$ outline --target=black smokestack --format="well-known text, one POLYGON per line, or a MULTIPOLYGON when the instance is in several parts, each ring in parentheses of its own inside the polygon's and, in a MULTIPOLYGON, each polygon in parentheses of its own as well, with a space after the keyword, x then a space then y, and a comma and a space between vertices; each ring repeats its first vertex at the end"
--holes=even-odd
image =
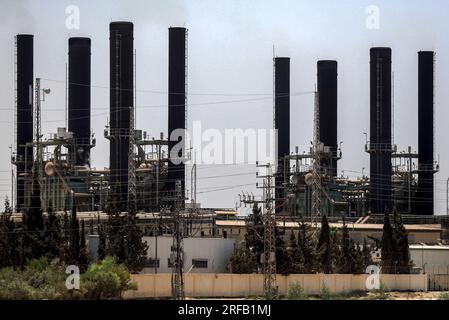
POLYGON ((434 215, 434 134, 433 130, 434 120, 434 57, 435 55, 433 51, 424 51, 418 53, 419 66, 418 67, 418 152, 419 150, 418 165, 419 169, 418 180, 417 209, 416 213, 423 215, 434 215))
POLYGON ((31 172, 33 161, 33 146, 25 146, 33 142, 33 64, 33 35, 16 35, 17 53, 17 68, 16 73, 17 97, 16 112, 17 116, 16 121, 17 126, 16 149, 16 164, 17 168, 16 187, 17 206, 16 207, 18 211, 23 211, 25 204, 25 178, 26 174, 31 172))
POLYGON ((391 130, 391 62, 392 52, 390 48, 372 48, 370 51, 370 151, 370 203, 371 213, 383 213, 387 210, 392 210, 392 183, 391 178, 392 172, 391 155, 392 151, 391 130))
POLYGON ((91 117, 91 40, 88 38, 69 38, 69 72, 68 76, 69 80, 68 95, 68 130, 73 132, 75 140, 75 150, 70 150, 74 157, 75 165, 81 166, 90 165, 90 139, 91 117))
POLYGON ((320 140, 325 146, 330 148, 330 157, 322 158, 322 165, 330 176, 335 177, 337 176, 337 151, 338 147, 337 134, 337 61, 318 61, 317 66, 317 78, 319 101, 320 140))
POLYGON ((168 122, 169 144, 169 154, 170 160, 168 163, 168 182, 166 187, 168 192, 174 192, 176 181, 181 181, 182 194, 184 197, 185 183, 185 167, 184 162, 179 163, 180 160, 184 158, 185 148, 185 138, 184 133, 186 117, 186 40, 187 32, 186 28, 172 27, 169 30, 169 61, 168 84, 168 122), (184 145, 178 149, 173 149, 182 138, 184 145), (171 138, 172 133, 177 129, 181 129, 177 135, 171 138))
POLYGON ((130 22, 114 22, 110 24, 110 137, 110 184, 112 188, 112 193, 119 208, 123 209, 127 206, 128 183, 128 164, 129 142, 130 116, 130 112, 133 106, 134 84, 133 56, 133 24, 130 22))
POLYGON ((275 212, 278 213, 282 212, 284 208, 285 194, 284 182, 289 178, 287 170, 289 170, 288 163, 283 161, 290 153, 290 58, 286 57, 277 57, 274 59, 275 85, 275 130, 277 130, 277 161, 278 165, 277 174, 275 179, 276 189, 275 188, 276 207, 275 212))

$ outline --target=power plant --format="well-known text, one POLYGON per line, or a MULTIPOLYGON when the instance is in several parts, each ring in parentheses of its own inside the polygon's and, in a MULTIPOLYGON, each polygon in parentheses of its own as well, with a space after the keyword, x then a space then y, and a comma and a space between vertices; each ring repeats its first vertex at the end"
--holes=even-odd
MULTIPOLYGON (((186 162, 188 158, 185 133, 187 126, 188 33, 186 28, 172 27, 168 28, 168 119, 167 132, 154 137, 135 127, 136 105, 134 31, 133 22, 110 22, 109 35, 109 74, 110 80, 109 121, 103 133, 110 145, 109 168, 99 170, 91 167, 91 149, 96 147, 96 140, 91 128, 91 47, 96 45, 88 38, 73 37, 68 40, 68 67, 67 128, 62 127, 45 140, 41 131, 41 102, 49 90, 40 88, 40 78, 34 79, 33 35, 16 35, 16 145, 12 162, 16 166, 15 211, 20 213, 27 209, 31 193, 30 187, 34 168, 38 177, 43 210, 65 211, 71 209, 75 197, 78 210, 85 211, 144 213, 173 212, 177 204, 186 207, 186 162)), ((290 135, 291 109, 290 76, 292 72, 289 57, 274 57, 273 62, 273 126, 277 134, 274 179, 274 211, 278 216, 308 218, 318 212, 337 219, 370 217, 375 220, 378 216, 394 210, 413 217, 434 215, 434 174, 439 170, 434 155, 434 71, 435 53, 428 51, 418 52, 418 133, 418 152, 412 152, 411 147, 399 152, 392 138, 392 49, 383 47, 370 48, 370 100, 370 126, 365 148, 370 158, 370 174, 353 180, 338 174, 338 161, 344 156, 338 138, 338 62, 331 60, 317 60, 317 71, 314 125, 317 133, 313 147, 301 153, 299 149, 291 150, 290 135)))

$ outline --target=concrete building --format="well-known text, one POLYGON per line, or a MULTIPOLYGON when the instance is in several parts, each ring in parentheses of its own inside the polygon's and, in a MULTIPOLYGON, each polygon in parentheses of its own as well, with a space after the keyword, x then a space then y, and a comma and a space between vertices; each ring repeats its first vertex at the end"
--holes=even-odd
MULTIPOLYGON (((229 260, 234 250, 235 239, 209 238, 185 238, 183 241, 184 268, 183 269, 185 273, 224 273, 228 271, 229 260)), ((142 273, 172 273, 170 260, 171 252, 171 247, 173 243, 173 238, 168 236, 161 236, 159 237, 144 237, 144 241, 146 241, 149 247, 148 252, 148 262, 142 273)))
POLYGON ((410 256, 415 268, 419 269, 421 273, 426 273, 432 275, 449 275, 449 245, 435 245, 415 244, 410 246, 410 256))
MULTIPOLYGON (((409 232, 409 243, 412 244, 422 243, 431 244, 437 244, 440 242, 442 229, 440 224, 433 224, 429 225, 405 225, 406 230, 409 232)), ((365 238, 369 241, 380 240, 382 236, 383 224, 348 223, 347 225, 351 239, 358 242, 362 242, 365 238)), ((236 239, 238 241, 244 240, 246 222, 243 220, 216 220, 216 235, 219 237, 236 239)), ((285 221, 287 222, 279 221, 278 220, 277 225, 280 229, 285 231, 286 236, 289 237, 291 230, 297 231, 299 227, 299 223, 297 222, 285 221)), ((342 223, 329 223, 330 227, 339 229, 343 227, 342 223)), ((317 227, 321 227, 319 223, 317 227)))

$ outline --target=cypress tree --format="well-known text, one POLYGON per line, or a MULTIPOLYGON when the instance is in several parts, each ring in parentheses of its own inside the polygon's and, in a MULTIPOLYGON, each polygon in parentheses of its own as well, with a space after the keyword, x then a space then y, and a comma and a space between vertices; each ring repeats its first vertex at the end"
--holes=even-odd
POLYGON ((394 250, 395 266, 395 273, 406 274, 410 274, 411 265, 409 247, 408 237, 408 233, 404 227, 401 215, 394 209, 393 235, 394 250))
POLYGON ((373 264, 371 252, 371 248, 367 243, 366 239, 364 239, 363 246, 362 254, 363 256, 365 270, 365 272, 367 267, 373 264))
POLYGON ((32 177, 32 189, 30 197, 30 202, 23 216, 23 224, 24 228, 23 232, 24 240, 23 238, 24 250, 23 248, 24 256, 28 259, 36 259, 45 255, 45 247, 43 235, 44 225, 43 215, 41 207, 40 191, 40 187, 35 167, 34 166, 32 177))
POLYGON ((275 237, 276 241, 275 245, 276 265, 276 273, 286 275, 290 274, 291 270, 291 261, 290 259, 291 257, 287 248, 285 241, 284 241, 280 232, 277 227, 276 229, 275 227, 275 237))
POLYGON ((57 258, 63 260, 64 260, 64 249, 63 236, 61 228, 61 222, 60 218, 56 215, 50 202, 49 206, 47 209, 47 215, 44 221, 44 237, 45 249, 47 257, 51 259, 57 258))
POLYGON ((87 251, 85 232, 85 222, 83 219, 81 222, 81 226, 79 238, 79 252, 78 263, 80 268, 83 272, 87 270, 89 265, 90 259, 91 261, 90 256, 88 250, 87 251))
POLYGON ((304 261, 304 267, 303 271, 307 274, 312 274, 318 272, 319 268, 317 258, 316 248, 314 239, 310 231, 310 227, 303 222, 300 225, 298 237, 298 243, 299 249, 302 253, 304 261))
POLYGON ((321 228, 317 247, 317 251, 319 254, 319 258, 320 268, 323 273, 330 274, 333 272, 332 257, 332 247, 331 240, 330 229, 326 215, 323 215, 321 223, 321 228))
POLYGON ((387 274, 393 273, 394 257, 395 251, 394 253, 393 236, 393 230, 391 225, 388 211, 386 211, 384 215, 384 222, 382 238, 381 243, 381 261, 382 273, 387 274))
POLYGON ((344 274, 348 274, 352 273, 353 265, 353 259, 354 257, 352 253, 351 242, 348 229, 344 220, 343 225, 341 231, 341 235, 339 255, 337 259, 338 260, 337 264, 338 264, 337 268, 338 272, 344 274))
POLYGON ((74 264, 78 263, 78 261, 80 253, 80 235, 79 222, 77 216, 77 212, 76 205, 75 196, 73 196, 73 200, 71 216, 70 225, 70 264, 74 264))
POLYGON ((304 262, 302 254, 299 248, 298 243, 294 232, 292 229, 290 236, 289 245, 289 252, 291 264, 290 271, 291 274, 299 274, 303 272, 304 264, 304 262))
POLYGON ((230 258, 230 269, 231 273, 240 274, 248 274, 252 273, 257 270, 257 265, 256 258, 252 252, 245 246, 235 248, 233 253, 230 258))
POLYGON ((364 256, 359 242, 355 243, 355 245, 352 241, 353 255, 353 263, 352 274, 362 274, 366 272, 365 261, 364 256))
POLYGON ((138 226, 134 215, 130 215, 128 219, 128 226, 125 228, 128 230, 127 239, 126 265, 131 272, 140 272, 144 267, 147 256, 148 247, 147 243, 143 241, 143 233, 138 226))
POLYGON ((99 224, 98 227, 98 235, 99 241, 97 254, 97 258, 100 262, 101 261, 106 258, 106 235, 104 230, 104 226, 99 224))
POLYGON ((263 235, 264 227, 263 223, 261 210, 256 203, 253 206, 252 214, 248 218, 246 224, 245 243, 247 248, 252 252, 256 259, 258 266, 261 266, 261 257, 264 251, 263 235))

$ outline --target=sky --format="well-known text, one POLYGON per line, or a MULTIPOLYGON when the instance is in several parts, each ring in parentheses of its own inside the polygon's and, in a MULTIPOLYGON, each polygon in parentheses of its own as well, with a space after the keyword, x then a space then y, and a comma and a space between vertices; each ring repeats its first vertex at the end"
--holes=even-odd
MULTIPOLYGON (((435 206, 437 214, 446 214, 446 181, 449 175, 449 150, 445 144, 449 129, 446 124, 449 117, 449 90, 445 90, 449 80, 449 44, 447 40, 449 3, 445 0, 391 0, 387 1, 339 0, 302 1, 298 0, 242 0, 212 1, 208 0, 164 1, 145 0, 129 1, 105 0, 90 1, 38 0, 0 0, 0 135, 0 197, 10 196, 11 191, 10 145, 14 144, 14 35, 21 33, 35 34, 35 77, 42 77, 42 86, 53 90, 42 106, 42 130, 46 135, 65 125, 65 67, 67 60, 68 37, 85 36, 92 38, 92 129, 97 139, 97 145, 92 151, 92 166, 99 168, 108 167, 109 144, 102 134, 108 120, 109 104, 108 86, 109 82, 109 22, 122 20, 134 22, 137 74, 137 127, 156 137, 162 132, 167 132, 168 30, 171 25, 188 27, 188 126, 192 127, 192 121, 201 121, 203 129, 211 128, 221 130, 239 128, 272 129, 273 55, 291 57, 291 91, 296 93, 313 91, 316 83, 316 61, 323 59, 338 60, 338 138, 342 143, 343 158, 338 163, 339 172, 353 178, 369 172, 369 155, 364 152, 365 132, 369 132, 369 48, 375 46, 390 46, 393 51, 394 91, 394 142, 400 150, 417 149, 417 52, 421 50, 436 50, 435 131, 435 156, 440 160, 440 171, 436 176, 435 206), (68 29, 66 25, 66 8, 72 4, 79 8, 79 29, 68 29), (378 9, 376 24, 372 24, 372 10, 373 6, 378 9)), ((197 183, 198 201, 205 207, 234 207, 242 190, 258 194, 254 164, 232 165, 198 166, 197 183)), ((298 146, 301 151, 309 149, 313 131, 313 96, 305 94, 291 95, 291 150, 298 146)))

